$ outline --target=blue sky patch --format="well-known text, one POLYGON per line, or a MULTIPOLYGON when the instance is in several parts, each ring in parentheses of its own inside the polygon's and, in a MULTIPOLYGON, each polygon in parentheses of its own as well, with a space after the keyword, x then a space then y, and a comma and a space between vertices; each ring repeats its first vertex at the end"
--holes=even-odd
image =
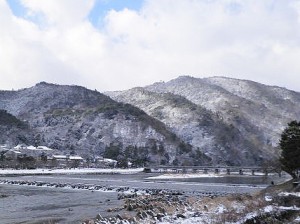
POLYGON ((36 13, 29 16, 28 13, 27 15, 28 9, 25 7, 24 7, 20 0, 7 0, 7 2, 13 14, 17 17, 23 18, 36 24, 40 27, 42 28, 44 25, 43 21, 43 17, 42 13, 36 13))
POLYGON ((18 17, 23 17, 23 19, 26 15, 26 11, 27 11, 25 7, 20 3, 20 0, 7 0, 7 2, 10 8, 14 15, 18 17))
MULTIPOLYGON (((142 6, 144 2, 144 0, 95 0, 95 2, 94 6, 90 12, 88 18, 91 23, 96 27, 101 27, 103 24, 103 20, 108 11, 112 10, 113 9, 117 11, 118 11, 122 10, 126 8, 134 10, 139 10, 142 6)), ((7 2, 10 8, 15 16, 25 18, 34 22, 38 22, 33 18, 29 18, 26 16, 27 12, 27 10, 22 4, 19 0, 7 0, 7 2)))
POLYGON ((117 11, 120 11, 126 8, 133 10, 139 10, 142 6, 144 2, 144 0, 96 0, 94 6, 89 15, 89 19, 92 24, 96 27, 101 27, 103 24, 103 20, 108 11, 112 10, 113 9, 117 11))

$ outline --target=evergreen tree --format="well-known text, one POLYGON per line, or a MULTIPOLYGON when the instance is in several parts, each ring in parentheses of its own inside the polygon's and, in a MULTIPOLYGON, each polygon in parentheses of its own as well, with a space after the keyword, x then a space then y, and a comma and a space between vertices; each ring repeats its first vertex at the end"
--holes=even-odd
POLYGON ((280 161, 282 165, 282 169, 288 173, 294 178, 297 178, 298 172, 300 168, 300 122, 295 121, 291 121, 293 122, 288 123, 288 127, 286 128, 285 129, 281 135, 280 146, 282 150, 281 152, 281 156, 280 161))

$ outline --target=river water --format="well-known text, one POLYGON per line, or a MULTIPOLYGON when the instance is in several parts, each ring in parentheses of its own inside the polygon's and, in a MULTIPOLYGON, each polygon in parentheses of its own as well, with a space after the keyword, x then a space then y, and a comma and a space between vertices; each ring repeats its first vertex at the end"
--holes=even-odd
MULTIPOLYGON (((102 216, 111 215, 114 213, 107 213, 107 208, 113 208, 122 206, 122 201, 117 199, 118 193, 114 191, 95 191, 29 186, 24 186, 0 184, 0 224, 15 224, 50 223, 46 220, 52 220, 56 223, 80 223, 85 219, 94 218, 99 212, 102 216)), ((0 177, 0 180, 11 180, 40 181, 50 183, 88 184, 105 186, 110 187, 127 187, 135 189, 161 189, 179 191, 189 194, 194 194, 207 193, 211 194, 222 193, 252 193, 260 190, 269 185, 272 181, 276 183, 283 180, 286 177, 279 178, 275 175, 267 176, 243 176, 237 175, 233 176, 172 179, 146 179, 159 174, 152 174, 141 173, 137 174, 113 174, 91 175, 57 175, 0 177)))

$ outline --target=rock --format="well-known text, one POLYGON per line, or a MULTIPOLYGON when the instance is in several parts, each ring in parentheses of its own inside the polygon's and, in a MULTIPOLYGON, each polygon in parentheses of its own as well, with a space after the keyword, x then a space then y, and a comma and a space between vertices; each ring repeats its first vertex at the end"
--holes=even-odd
POLYGON ((144 220, 142 219, 144 219, 141 213, 142 212, 138 212, 136 216, 140 219, 144 220))
POLYGON ((129 221, 131 222, 129 223, 137 223, 137 221, 136 217, 132 217, 129 221))
POLYGON ((103 221, 103 216, 102 218, 101 214, 97 214, 96 219, 97 220, 101 221, 102 219, 103 221))
POLYGON ((123 220, 123 217, 119 214, 117 214, 116 218, 120 220, 123 220))
POLYGON ((101 221, 96 224, 107 224, 107 222, 105 221, 101 221))
POLYGON ((162 213, 157 213, 156 216, 159 221, 162 221, 162 219, 165 215, 162 213))
POLYGON ((130 203, 127 207, 128 212, 129 211, 133 211, 133 207, 130 203))
POLYGON ((147 214, 153 218, 154 217, 156 217, 156 215, 153 211, 149 210, 148 209, 147 214))
POLYGON ((201 213, 199 212, 195 212, 193 215, 193 217, 200 217, 201 215, 201 213))
POLYGON ((184 215, 179 213, 179 214, 176 215, 177 218, 180 218, 185 219, 187 217, 184 215))
POLYGON ((149 216, 147 214, 144 210, 143 212, 141 212, 142 217, 145 219, 149 216))

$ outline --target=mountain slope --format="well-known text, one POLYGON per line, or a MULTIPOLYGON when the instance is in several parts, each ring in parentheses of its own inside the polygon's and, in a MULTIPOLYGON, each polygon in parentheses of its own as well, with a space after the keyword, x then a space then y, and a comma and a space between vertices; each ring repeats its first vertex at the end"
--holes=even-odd
POLYGON ((21 143, 36 145, 44 145, 58 150, 65 154, 75 153, 90 158, 99 155, 109 156, 115 159, 127 159, 138 162, 140 166, 146 162, 154 164, 195 165, 212 164, 243 165, 259 165, 278 156, 277 144, 280 134, 288 122, 292 120, 299 120, 300 114, 300 94, 283 88, 263 85, 252 81, 233 79, 222 77, 215 77, 202 79, 185 76, 166 82, 161 82, 142 88, 134 88, 126 91, 105 93, 111 97, 79 86, 66 86, 50 84, 43 82, 33 87, 16 91, 0 91, 0 122, 1 144, 15 145, 21 143))
POLYGON ((1 132, 0 139, 0 144, 5 144, 16 145, 20 143, 28 143, 33 139, 30 139, 32 135, 29 126, 24 122, 16 118, 16 117, 4 110, 0 110, 0 134, 1 132))
POLYGON ((266 158, 270 156, 264 151, 261 151, 259 147, 246 139, 240 132, 238 129, 231 125, 228 125, 221 120, 216 114, 200 106, 193 103, 181 96, 168 93, 158 93, 149 91, 142 88, 134 88, 130 90, 119 92, 111 92, 107 93, 113 98, 122 102, 130 103, 142 109, 150 115, 163 122, 181 138, 186 142, 192 145, 195 151, 199 150, 212 158, 214 164, 223 163, 230 165, 239 165, 243 164, 254 165, 260 162, 262 158, 266 158))
POLYGON ((193 102, 220 114, 226 122, 238 126, 240 130, 246 134, 250 134, 257 131, 261 137, 259 141, 264 141, 265 144, 270 144, 274 146, 277 144, 279 135, 288 121, 299 118, 299 93, 287 90, 283 88, 264 85, 250 81, 218 77, 212 78, 200 79, 184 76, 166 83, 157 83, 145 88, 155 92, 170 92, 181 95, 193 102), (240 86, 242 83, 249 87, 240 86))
POLYGON ((143 88, 128 90, 128 91, 108 93, 113 99, 123 102, 130 103, 144 110, 149 114, 160 120, 173 129, 182 138, 196 147, 200 146, 201 150, 211 156, 216 163, 219 159, 228 164, 228 159, 235 164, 259 164, 264 160, 272 159, 273 156, 278 156, 278 150, 274 149, 277 145, 280 134, 289 121, 300 117, 300 94, 283 88, 263 85, 252 81, 233 79, 222 77, 207 78, 203 79, 183 76, 168 82, 159 82, 143 88), (203 125, 197 129, 196 127, 197 119, 205 110, 213 117, 214 122, 209 124, 211 132, 207 132, 203 125), (185 105, 175 105, 166 99, 171 95, 175 98, 180 96, 186 101, 185 105), (161 111, 177 111, 176 115, 168 114, 167 117, 160 117, 161 111), (203 108, 199 111, 191 110, 191 104, 194 107, 203 108), (208 133, 207 139, 201 137, 203 132, 208 133), (222 141, 219 141, 221 133, 225 134, 222 141), (153 111, 154 105, 160 105, 153 111), (147 94, 141 95, 142 91, 147 94), (189 120, 184 120, 188 116, 189 120), (228 136, 233 136, 232 140, 228 136))
POLYGON ((35 133, 32 144, 40 145, 44 144, 52 148, 58 149, 65 153, 76 153, 86 157, 97 155, 102 155, 112 147, 116 147, 123 151, 127 148, 138 147, 140 151, 147 155, 147 160, 158 163, 164 160, 164 163, 171 163, 176 158, 179 145, 186 145, 161 122, 149 116, 141 110, 130 105, 116 102, 110 98, 98 92, 89 90, 78 86, 63 86, 44 83, 40 83, 35 86, 30 88, 12 92, 8 91, 0 92, 0 107, 6 110, 20 119, 28 122, 31 128, 35 133), (150 150, 155 147, 161 147, 161 155, 150 150))

